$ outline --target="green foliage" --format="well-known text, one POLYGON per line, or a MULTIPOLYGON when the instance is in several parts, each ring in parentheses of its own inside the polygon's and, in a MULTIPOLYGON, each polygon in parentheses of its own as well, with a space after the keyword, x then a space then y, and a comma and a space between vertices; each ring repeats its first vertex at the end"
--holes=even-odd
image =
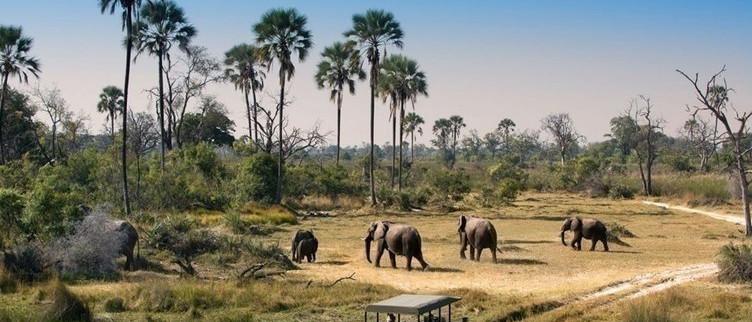
POLYGON ((528 175, 519 167, 517 161, 509 158, 505 158, 490 169, 490 178, 492 185, 495 185, 496 191, 493 195, 494 201, 504 203, 516 199, 517 195, 523 188, 528 175))
POLYGON ((349 172, 345 167, 337 165, 331 165, 321 166, 310 164, 305 165, 288 167, 286 171, 284 185, 285 196, 294 199, 301 199, 306 196, 325 196, 335 200, 342 196, 352 196, 362 193, 365 189, 364 185, 355 174, 349 172))
POLYGON ((636 193, 637 189, 624 185, 616 185, 609 188, 608 196, 612 199, 632 199, 636 193))
POLYGON ((270 155, 265 153, 256 153, 242 161, 237 172, 234 182, 235 197, 234 199, 237 204, 243 204, 252 201, 258 202, 264 204, 271 204, 274 200, 276 185, 277 163, 276 159, 270 155))
POLYGON ((668 162, 673 170, 679 172, 687 173, 694 172, 697 170, 690 162, 689 158, 686 156, 675 156, 670 158, 669 158, 668 162))
POLYGON ((470 191, 469 178, 468 174, 461 170, 456 171, 438 170, 433 173, 429 178, 429 184, 435 196, 446 206, 448 206, 447 202, 454 202, 462 200, 465 194, 470 191))
POLYGON ((5 243, 0 243, 0 247, 9 241, 12 233, 18 230, 21 222, 21 218, 24 207, 24 200, 22 195, 14 189, 6 189, 0 188, 0 226, 5 233, 3 237, 5 238, 5 243))
POLYGON ((747 283, 752 282, 752 246, 745 244, 741 244, 737 245, 732 243, 721 247, 716 260, 720 270, 718 276, 719 280, 730 283, 743 282, 747 283))
POLYGON ((59 236, 69 231, 73 224, 84 217, 84 211, 78 206, 85 203, 87 194, 92 192, 93 187, 81 186, 75 183, 81 183, 82 178, 89 178, 78 171, 73 171, 70 167, 60 166, 56 167, 45 166, 40 169, 39 174, 35 180, 28 196, 25 214, 22 220, 23 231, 27 236, 45 239, 50 237, 59 236), (79 174, 73 177, 74 172, 79 174))

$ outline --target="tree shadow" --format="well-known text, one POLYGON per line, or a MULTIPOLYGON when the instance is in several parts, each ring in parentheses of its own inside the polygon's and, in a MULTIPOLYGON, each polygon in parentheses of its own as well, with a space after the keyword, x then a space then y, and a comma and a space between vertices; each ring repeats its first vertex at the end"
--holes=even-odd
POLYGON ((515 245, 504 245, 499 247, 500 251, 505 252, 527 252, 528 250, 515 245))
POLYGON ((548 265, 548 263, 543 261, 533 259, 513 258, 503 258, 498 261, 497 264, 501 264, 522 265, 548 265))

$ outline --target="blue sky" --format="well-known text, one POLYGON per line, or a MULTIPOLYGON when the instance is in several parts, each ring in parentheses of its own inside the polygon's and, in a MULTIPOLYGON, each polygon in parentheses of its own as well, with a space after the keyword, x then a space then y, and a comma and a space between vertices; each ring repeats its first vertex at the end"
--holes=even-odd
MULTIPOLYGON (((674 134, 686 118, 685 105, 694 103, 690 87, 674 70, 678 69, 707 76, 726 64, 728 83, 737 90, 732 99, 737 109, 752 110, 752 1, 355 1, 211 1, 185 0, 178 2, 199 32, 193 43, 207 47, 218 58, 234 44, 253 41, 251 27, 268 8, 293 6, 308 17, 315 45, 308 59, 300 64, 289 89, 294 101, 290 111, 292 124, 308 128, 317 122, 327 131, 335 130, 335 109, 326 91, 318 90, 312 80, 321 49, 336 40, 351 26, 351 15, 374 7, 391 11, 401 23, 406 35, 403 53, 418 61, 428 76, 430 97, 419 100, 415 108, 428 121, 425 130, 429 133, 434 120, 456 114, 464 117, 469 129, 478 129, 481 134, 493 129, 500 119, 508 117, 516 121, 520 130, 527 128, 538 129, 540 119, 552 112, 570 112, 578 130, 591 141, 601 140, 608 129, 608 120, 625 109, 631 98, 643 93, 654 99, 656 112, 667 120, 666 132, 674 134)), ((35 39, 34 53, 42 62, 41 86, 58 86, 73 110, 90 115, 92 132, 102 131, 104 118, 95 108, 98 92, 106 85, 122 85, 124 54, 119 42, 122 38, 119 16, 100 15, 95 0, 4 0, 0 12, 0 24, 22 25, 27 35, 35 39)), ((345 96, 343 110, 343 142, 348 145, 367 141, 368 93, 367 83, 359 83, 356 96, 345 96)), ((156 85, 156 61, 144 55, 137 60, 133 73, 134 110, 147 110, 148 104, 144 89, 156 85)), ((245 133, 242 98, 230 84, 211 86, 206 94, 214 94, 226 105, 237 124, 236 133, 245 133)), ((377 142, 382 143, 390 140, 386 105, 377 108, 377 142)), ((277 92, 273 75, 267 82, 269 91, 277 92)), ((419 141, 428 143, 428 133, 419 141)))

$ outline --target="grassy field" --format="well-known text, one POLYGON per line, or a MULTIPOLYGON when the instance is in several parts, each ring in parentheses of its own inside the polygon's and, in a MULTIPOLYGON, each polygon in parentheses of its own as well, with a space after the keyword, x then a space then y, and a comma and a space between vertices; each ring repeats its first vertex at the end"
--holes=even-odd
MULTIPOLYGON (((637 200, 620 201, 587 198, 572 194, 543 194, 527 193, 512 205, 476 213, 492 220, 498 231, 503 252, 498 264, 493 264, 487 250, 480 263, 460 260, 456 217, 472 210, 446 214, 422 213, 338 214, 331 217, 302 219, 296 224, 282 224, 278 230, 270 235, 258 238, 266 243, 277 243, 286 250, 292 232, 300 228, 313 229, 320 243, 317 263, 301 264, 300 269, 287 272, 284 276, 264 280, 239 282, 235 277, 238 267, 203 275, 205 279, 181 278, 175 274, 144 271, 124 274, 119 282, 84 282, 69 286, 73 293, 81 296, 99 317, 116 320, 181 320, 192 318, 226 321, 354 321, 360 319, 365 304, 401 293, 447 294, 463 297, 453 312, 455 318, 466 316, 479 321, 526 317, 544 320, 592 319, 597 320, 622 320, 624 312, 640 310, 640 302, 611 304, 596 312, 589 312, 576 305, 536 316, 530 311, 545 311, 577 297, 641 274, 685 266, 712 262, 719 247, 741 237, 736 226, 699 215, 677 213, 646 205, 637 200), (420 231, 423 241, 423 253, 430 266, 427 271, 406 271, 404 258, 397 258, 398 269, 389 268, 387 255, 382 258, 381 269, 369 265, 365 258, 363 240, 368 223, 375 220, 389 220, 413 225, 420 231), (607 223, 618 222, 638 237, 624 239, 631 247, 610 244, 611 251, 577 252, 560 244, 558 233, 561 223, 570 214, 597 218, 607 223), (332 281, 354 274, 355 281, 345 280, 331 287, 332 281)), ((16 293, 0 296, 0 320, 22 320, 44 311, 50 286, 21 287, 16 293)), ((695 290, 680 300, 703 302, 701 289, 721 287, 708 282, 696 283, 681 287, 695 290)), ((215 212, 196 215, 198 221, 222 231, 228 230, 215 212)), ((679 301, 651 294, 643 301, 679 301)), ((749 299, 749 290, 725 290, 732 298, 743 293, 749 299)), ((249 209, 244 215, 257 222, 259 214, 249 209)), ((196 264, 198 271, 211 256, 205 255, 196 264)), ((171 264, 164 258, 161 265, 169 268, 171 264)), ((584 241, 583 249, 589 249, 590 241, 584 241)))

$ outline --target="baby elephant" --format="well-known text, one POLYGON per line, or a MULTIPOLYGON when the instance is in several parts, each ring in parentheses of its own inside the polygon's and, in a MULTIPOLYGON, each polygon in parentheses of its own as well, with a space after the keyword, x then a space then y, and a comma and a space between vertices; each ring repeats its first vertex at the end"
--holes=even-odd
POLYGON ((312 238, 304 239, 299 242, 297 247, 296 254, 297 262, 301 263, 303 258, 306 258, 307 262, 311 263, 316 261, 316 254, 318 246, 318 240, 314 237, 312 238))
POLYGON ((291 247, 291 251, 292 261, 300 263, 302 261, 302 257, 307 257, 308 262, 315 261, 315 254, 317 250, 318 246, 318 241, 311 230, 299 230, 293 235, 291 247))
POLYGON ((571 230, 574 234, 571 244, 571 247, 576 250, 581 250, 581 244, 582 238, 592 240, 590 251, 593 251, 598 241, 601 241, 604 247, 604 251, 608 252, 609 250, 607 240, 608 235, 606 226, 600 221, 596 219, 587 218, 583 219, 579 217, 573 217, 565 220, 561 228, 561 241, 566 247, 567 245, 564 239, 564 234, 567 230, 571 230))
POLYGON ((466 259, 465 252, 469 243, 470 249, 470 259, 480 261, 480 256, 483 249, 486 248, 490 249, 492 253, 493 262, 497 264, 497 257, 496 252, 498 248, 497 233, 494 227, 489 220, 472 216, 461 215, 459 218, 458 229, 461 244, 460 255, 462 259, 466 259))

